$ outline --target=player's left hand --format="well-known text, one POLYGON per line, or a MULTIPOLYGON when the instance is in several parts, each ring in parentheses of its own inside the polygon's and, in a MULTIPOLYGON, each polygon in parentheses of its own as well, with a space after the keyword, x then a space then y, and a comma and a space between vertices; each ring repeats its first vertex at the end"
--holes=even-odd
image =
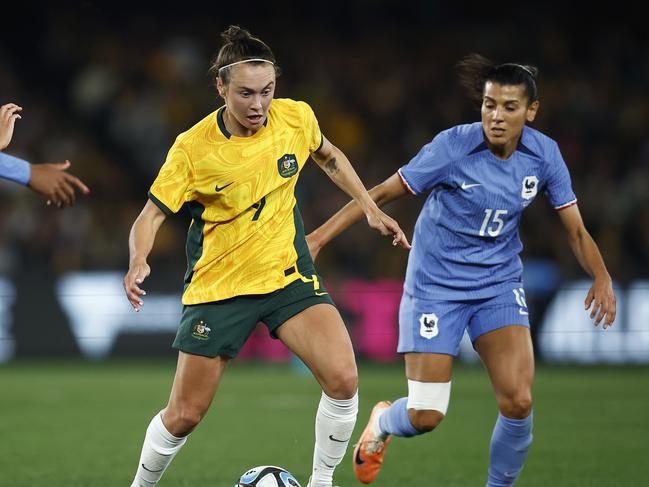
POLYGON ((14 127, 16 120, 21 119, 20 112, 23 108, 13 103, 9 103, 0 107, 0 150, 5 149, 11 141, 13 135, 14 127))
POLYGON ((594 320, 594 325, 597 327, 604 318, 603 328, 605 329, 612 325, 615 319, 616 313, 616 298, 612 286, 612 282, 609 276, 608 278, 596 278, 586 297, 584 304, 586 310, 591 309, 590 318, 594 320))
POLYGON ((375 229, 385 236, 389 235, 393 235, 393 241, 392 243, 394 246, 399 245, 403 248, 409 250, 411 247, 404 233, 401 229, 396 221, 377 208, 376 209, 367 213, 367 220, 370 227, 375 229))

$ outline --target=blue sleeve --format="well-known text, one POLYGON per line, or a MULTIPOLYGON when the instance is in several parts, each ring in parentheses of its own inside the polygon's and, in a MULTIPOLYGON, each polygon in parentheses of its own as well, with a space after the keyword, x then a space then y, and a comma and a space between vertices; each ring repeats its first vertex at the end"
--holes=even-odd
POLYGON ((31 165, 26 161, 10 155, 0 152, 0 177, 2 178, 11 180, 24 185, 28 185, 31 175, 31 165))
POLYGON ((431 142, 422 147, 418 154, 405 165, 400 168, 399 172, 404 182, 411 191, 416 194, 420 194, 432 188, 438 184, 444 181, 449 171, 450 163, 451 162, 448 149, 448 135, 445 131, 435 137, 431 142))
POLYGON ((547 161, 546 184, 545 192, 554 208, 559 209, 572 205, 576 202, 576 196, 572 188, 570 175, 568 169, 557 144, 554 141, 550 151, 550 156, 547 161))

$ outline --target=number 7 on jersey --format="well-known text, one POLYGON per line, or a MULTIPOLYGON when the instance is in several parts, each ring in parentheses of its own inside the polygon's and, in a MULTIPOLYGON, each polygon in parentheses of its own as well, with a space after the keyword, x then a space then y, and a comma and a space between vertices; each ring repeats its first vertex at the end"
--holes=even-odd
POLYGON ((265 195, 259 202, 252 205, 252 208, 256 208, 257 211, 253 214, 252 221, 257 221, 263 208, 264 208, 266 200, 265 195))

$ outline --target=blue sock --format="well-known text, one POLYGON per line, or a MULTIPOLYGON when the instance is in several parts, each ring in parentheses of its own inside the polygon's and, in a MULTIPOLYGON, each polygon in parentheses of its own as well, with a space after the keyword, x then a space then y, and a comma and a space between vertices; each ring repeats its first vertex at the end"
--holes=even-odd
POLYGON ((422 434, 418 431, 417 431, 411 423, 408 416, 407 403, 407 397, 403 397, 395 401, 379 418, 379 427, 382 432, 396 436, 403 437, 410 437, 422 434))
POLYGON ((498 418, 493 431, 490 448, 490 463, 488 473, 487 487, 510 487, 518 477, 525 461, 529 447, 532 442, 532 412, 528 417, 524 419, 511 419, 499 414, 498 418))

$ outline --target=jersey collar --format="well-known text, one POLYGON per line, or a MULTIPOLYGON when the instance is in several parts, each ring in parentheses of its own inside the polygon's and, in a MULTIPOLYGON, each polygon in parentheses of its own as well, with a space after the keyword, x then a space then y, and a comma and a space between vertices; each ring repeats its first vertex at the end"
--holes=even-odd
MULTIPOLYGON (((514 152, 518 151, 538 159, 541 157, 533 151, 527 146, 523 143, 523 139, 526 133, 526 127, 524 127, 520 138, 516 148, 514 152)), ((484 132, 483 134, 483 139, 481 143, 477 145, 474 149, 469 152, 468 155, 476 154, 485 150, 489 150, 487 144, 486 140, 484 140, 484 132)))
MULTIPOLYGON (((223 118, 223 114, 225 110, 225 105, 217 110, 217 124, 221 132, 228 140, 234 135, 230 133, 226 126, 223 118)), ((264 127, 267 126, 268 120, 268 115, 263 124, 264 127)))

